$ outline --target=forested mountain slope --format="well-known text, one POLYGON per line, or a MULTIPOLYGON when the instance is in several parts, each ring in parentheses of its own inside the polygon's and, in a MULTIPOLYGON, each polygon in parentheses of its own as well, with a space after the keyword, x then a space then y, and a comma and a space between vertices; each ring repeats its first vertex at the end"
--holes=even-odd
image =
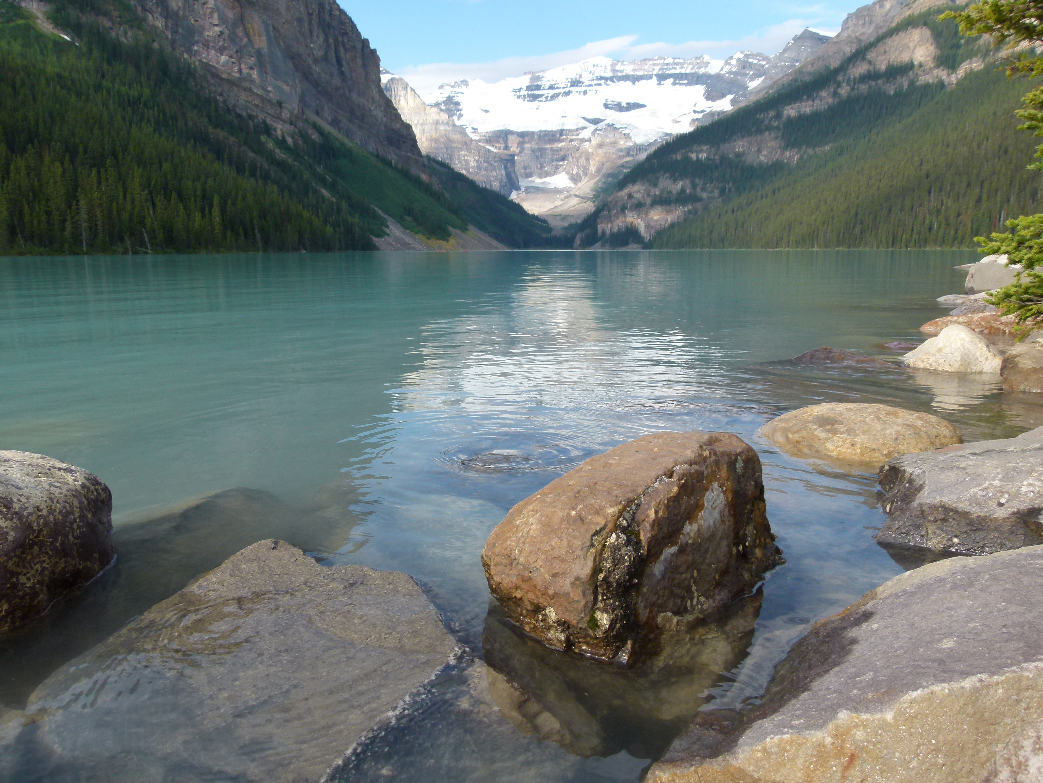
POLYGON ((463 207, 446 193, 418 155, 405 154, 401 166, 364 150, 317 116, 286 111, 276 126, 259 110, 244 111, 241 102, 213 89, 214 79, 206 66, 170 49, 164 37, 131 6, 119 0, 62 0, 51 5, 48 18, 0 0, 0 229, 0 254, 43 253, 105 253, 372 249, 388 227, 382 212, 419 236, 443 241, 469 229, 469 214, 478 214, 491 234, 516 237, 523 244, 539 243, 548 229, 532 216, 510 214, 506 233, 497 222, 498 213, 472 209, 494 195, 469 181, 464 187, 473 203, 463 207))
POLYGON ((1020 97, 1029 89, 1026 82, 1006 78, 987 43, 960 38, 955 22, 936 19, 946 7, 937 7, 905 18, 834 65, 798 79, 716 121, 666 143, 628 173, 600 209, 579 227, 577 245, 649 243, 658 248, 703 247, 938 247, 973 246, 973 238, 999 228, 1006 218, 1034 210, 1041 200, 1041 175, 1026 168, 1035 150, 1031 135, 1015 133, 1020 97))

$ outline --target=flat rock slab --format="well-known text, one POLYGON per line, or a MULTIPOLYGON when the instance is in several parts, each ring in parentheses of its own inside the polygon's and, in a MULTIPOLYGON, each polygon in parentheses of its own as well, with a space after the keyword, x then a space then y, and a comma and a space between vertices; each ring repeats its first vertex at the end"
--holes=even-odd
POLYGON ((269 539, 246 548, 184 590, 149 610, 113 637, 56 672, 32 696, 22 728, 0 750, 0 780, 115 781, 166 780, 317 781, 368 730, 443 667, 457 648, 417 584, 404 573, 375 571, 361 566, 324 567, 287 544, 269 539))
POLYGON ((688 432, 651 434, 592 458, 515 506, 489 537, 481 557, 490 589, 510 620, 554 649, 571 649, 601 659, 628 659, 631 648, 679 624, 694 622, 752 590, 765 571, 781 561, 765 513, 760 459, 751 447, 732 434, 688 432))
POLYGON ((955 558, 928 565, 889 581, 840 614, 816 624, 777 667, 763 703, 739 719, 708 714, 679 739, 645 779, 650 783, 817 783, 851 781, 866 783, 983 783, 987 781, 1038 781, 1039 776, 1013 777, 1011 771, 1040 769, 1043 762, 1038 732, 1043 716, 1043 604, 1037 596, 1043 578, 1043 546, 980 558, 955 558))
POLYGON ((20 451, 0 451, 0 634, 4 634, 42 615, 58 600, 80 589, 103 570, 113 560, 114 552, 110 539, 112 499, 109 489, 94 475, 84 470, 45 456, 20 451))
POLYGON ((824 460, 840 467, 875 471, 895 455, 931 450, 961 442, 961 435, 951 424, 933 415, 876 404, 825 403, 789 412, 765 424, 760 431, 761 435, 792 456, 824 460))
POLYGON ((951 315, 932 320, 920 327, 921 332, 930 336, 938 335, 949 326, 956 325, 963 326, 980 335, 991 338, 1010 338, 1015 336, 1018 330, 1018 324, 1014 316, 1005 316, 991 312, 951 315))
POLYGON ((1043 544, 1043 523, 1039 520, 1043 507, 1043 428, 1038 428, 1011 439, 984 441, 928 454, 911 454, 891 460, 881 471, 880 484, 886 495, 882 505, 888 519, 875 539, 882 544, 902 544, 961 554, 976 555, 1043 544))
POLYGON ((1000 374, 1002 357, 985 339, 968 327, 958 324, 948 324, 937 336, 930 339, 903 357, 902 361, 907 367, 944 372, 994 374, 1000 374))

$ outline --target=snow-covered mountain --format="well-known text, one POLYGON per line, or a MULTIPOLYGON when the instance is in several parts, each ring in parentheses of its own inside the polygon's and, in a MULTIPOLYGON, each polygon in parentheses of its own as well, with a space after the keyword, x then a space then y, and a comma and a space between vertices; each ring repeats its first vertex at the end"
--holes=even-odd
POLYGON ((705 56, 694 58, 656 58, 627 62, 601 57, 491 83, 475 80, 445 84, 419 98, 430 108, 439 110, 485 152, 492 151, 502 157, 508 174, 486 183, 488 166, 470 171, 466 161, 480 158, 457 131, 442 138, 428 112, 419 112, 415 93, 391 74, 385 74, 385 89, 408 123, 423 120, 427 128, 417 134, 421 149, 504 193, 506 182, 519 184, 512 196, 534 213, 573 219, 588 212, 597 189, 622 166, 630 165, 664 140, 730 110, 749 93, 786 74, 830 39, 807 29, 773 57, 742 51, 722 61, 705 56))

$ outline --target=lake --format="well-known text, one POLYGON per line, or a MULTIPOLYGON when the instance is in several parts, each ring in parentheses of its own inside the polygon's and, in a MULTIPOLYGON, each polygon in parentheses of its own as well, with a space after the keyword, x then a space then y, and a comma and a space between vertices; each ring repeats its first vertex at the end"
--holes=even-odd
POLYGON ((272 535, 301 546, 328 564, 356 563, 407 572, 420 582, 456 638, 499 672, 481 676, 519 684, 531 710, 485 698, 505 691, 466 667, 436 684, 421 719, 358 750, 341 779, 635 781, 702 704, 737 707, 762 694, 774 665, 814 620, 835 613, 903 568, 871 538, 882 521, 874 475, 848 473, 781 455, 755 431, 785 410, 824 401, 883 402, 936 413, 953 422, 968 440, 1010 436, 1043 422, 1043 410, 970 377, 798 366, 786 360, 823 344, 895 359, 889 341, 920 341, 919 325, 946 313, 935 297, 962 291, 962 275, 951 267, 978 259, 971 251, 619 251, 434 254, 401 253, 0 259, 0 448, 43 453, 93 471, 113 489, 117 563, 82 596, 53 612, 28 634, 0 644, 0 708, 19 708, 47 674, 245 545, 272 535), (514 635, 491 607, 479 556, 487 535, 514 504, 594 454, 657 429, 733 431, 756 447, 763 459, 768 515, 787 562, 768 574, 727 667, 696 677, 690 669, 643 671, 606 679, 595 663, 550 656, 514 635), (553 731, 523 723, 538 712, 558 722, 553 731), (668 715, 662 706, 672 693, 692 693, 668 715), (487 705, 464 709, 463 696, 487 705))

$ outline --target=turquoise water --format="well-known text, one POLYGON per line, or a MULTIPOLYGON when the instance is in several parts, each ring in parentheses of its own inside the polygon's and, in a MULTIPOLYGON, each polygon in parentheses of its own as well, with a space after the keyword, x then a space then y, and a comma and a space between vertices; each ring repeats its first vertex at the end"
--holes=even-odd
MULTIPOLYGON (((812 620, 833 613, 902 569, 870 536, 881 521, 874 479, 784 457, 754 434, 762 423, 786 410, 824 400, 883 401, 944 415, 971 440, 1013 434, 1043 421, 1039 409, 992 386, 935 375, 797 367, 783 361, 822 344, 894 358, 885 342, 920 340, 919 325, 946 312, 933 299, 963 286, 954 266, 977 258, 967 252, 727 252, 494 253, 0 259, 0 447, 45 453, 96 472, 113 490, 119 568, 24 637, 0 645, 0 705, 17 708, 46 673, 243 545, 275 533, 331 562, 406 570, 423 584, 453 633, 481 659, 494 634, 479 554, 487 534, 512 505, 593 454, 654 430, 729 430, 754 443, 763 458, 769 517, 788 562, 768 575, 749 652, 706 691, 719 704, 736 706, 761 693, 773 666, 812 620), (168 517, 194 498, 238 488, 270 494, 243 495, 177 539, 149 520, 168 517)), ((627 746, 629 713, 620 707, 600 712, 606 740, 586 759, 559 744, 504 730, 474 750, 467 770, 431 756, 461 722, 432 706, 433 718, 401 740, 370 749, 354 780, 392 769, 405 780, 418 769, 444 780, 526 779, 519 770, 553 769, 560 780, 633 780, 684 722, 663 720, 657 739, 627 746)), ((659 687, 647 679, 625 688, 659 687)))

